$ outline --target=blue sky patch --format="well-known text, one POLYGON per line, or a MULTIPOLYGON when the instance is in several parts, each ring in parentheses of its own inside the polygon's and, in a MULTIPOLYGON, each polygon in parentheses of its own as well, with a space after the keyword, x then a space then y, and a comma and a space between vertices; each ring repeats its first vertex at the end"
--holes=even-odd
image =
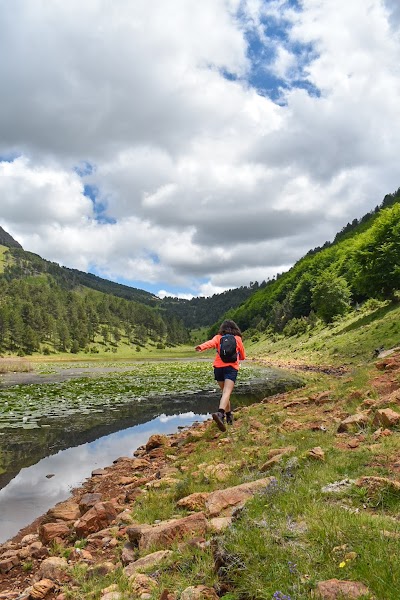
POLYGON ((96 221, 102 224, 116 224, 116 219, 108 216, 106 212, 107 208, 106 204, 98 200, 99 191, 97 186, 89 184, 85 184, 83 194, 91 200, 93 205, 94 215, 96 221))

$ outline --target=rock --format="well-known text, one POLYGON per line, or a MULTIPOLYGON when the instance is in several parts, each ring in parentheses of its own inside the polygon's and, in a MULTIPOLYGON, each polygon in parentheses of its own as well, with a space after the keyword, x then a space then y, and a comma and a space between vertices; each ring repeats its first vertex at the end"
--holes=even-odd
POLYGON ((389 488, 393 491, 400 492, 400 482, 383 477, 371 476, 363 476, 356 480, 356 485, 360 487, 364 487, 368 488, 371 492, 385 488, 389 488))
POLYGON ((56 538, 65 538, 69 536, 72 530, 63 522, 57 522, 55 523, 45 523, 40 526, 39 531, 39 536, 41 541, 45 544, 47 544, 56 538))
POLYGON ((136 573, 146 569, 156 567, 156 566, 174 553, 170 550, 162 550, 147 555, 127 565, 124 570, 125 574, 129 577, 136 573))
POLYGON ((136 560, 137 554, 136 550, 132 544, 128 542, 124 545, 124 546, 122 550, 121 557, 121 561, 123 565, 126 565, 136 560))
POLYGON ((87 578, 94 578, 103 577, 116 570, 117 566, 110 561, 106 561, 102 563, 99 563, 88 568, 87 573, 87 578))
POLYGON ((42 562, 35 576, 35 581, 39 581, 43 579, 48 579, 57 583, 60 583, 64 581, 68 580, 68 576, 66 572, 68 568, 68 564, 65 558, 58 557, 49 557, 42 562))
POLYGON ((294 419, 292 419, 288 418, 283 421, 280 428, 286 431, 295 431, 302 428, 303 426, 300 422, 294 419))
POLYGON ((37 559, 46 557, 49 553, 49 551, 47 547, 43 545, 43 543, 39 541, 34 541, 28 548, 29 552, 32 557, 37 559))
POLYGON ((113 521, 114 521, 117 515, 114 505, 110 502, 98 502, 81 517, 75 524, 75 529, 78 536, 83 538, 92 533, 97 532, 106 527, 113 521))
POLYGON ((156 448, 158 448, 165 445, 167 440, 168 439, 164 436, 160 434, 155 434, 151 436, 150 437, 145 446, 147 452, 156 448))
POLYGON ((211 519, 210 520, 210 527, 211 531, 217 533, 223 531, 229 527, 231 525, 232 521, 232 517, 226 516, 228 517, 215 517, 211 519))
POLYGON ((0 574, 4 574, 8 572, 14 567, 20 564, 20 560, 16 551, 15 554, 8 556, 9 557, 5 556, 4 555, 0 557, 0 574))
POLYGON ((101 501, 102 497, 100 493, 88 493, 83 495, 79 503, 79 507, 81 514, 83 514, 89 510, 91 508, 97 503, 101 501))
POLYGON ((197 492, 185 497, 181 499, 177 502, 177 506, 191 510, 196 511, 200 511, 204 509, 206 501, 210 493, 204 492, 197 492))
POLYGON ((370 593, 368 588, 363 584, 359 582, 348 581, 344 580, 332 579, 317 583, 316 589, 314 592, 314 598, 324 600, 340 600, 345 597, 348 600, 355 600, 370 593))
POLYGON ((207 526, 207 521, 203 513, 199 512, 180 519, 172 519, 153 526, 135 527, 129 527, 127 530, 128 537, 132 544, 138 545, 140 550, 145 550, 153 546, 158 546, 167 547, 175 540, 181 539, 190 534, 198 533, 202 534, 205 533, 207 526))
POLYGON ((337 432, 341 433, 351 431, 358 431, 365 428, 368 424, 369 420, 369 414, 366 412, 360 412, 350 416, 340 422, 337 432))
POLYGON ((268 458, 271 458, 277 455, 284 455, 292 453, 296 451, 296 446, 286 446, 288 447, 277 448, 269 450, 268 455, 267 453, 268 458))
POLYGON ((30 598, 33 600, 40 600, 45 597, 48 593, 54 589, 55 585, 53 581, 49 579, 42 579, 34 584, 30 592, 30 598))
POLYGON ((331 402, 330 391, 325 391, 320 393, 313 398, 314 401, 316 405, 321 405, 331 402))
POLYGON ((99 600, 122 600, 123 596, 121 592, 117 591, 112 591, 102 594, 101 599, 99 600))
POLYGON ((209 587, 202 585, 196 586, 191 586, 183 590, 180 596, 180 600, 220 600, 214 588, 209 587))
POLYGON ((268 487, 274 482, 276 483, 276 477, 267 477, 255 481, 228 488, 224 490, 220 490, 210 493, 206 502, 206 512, 212 517, 218 516, 223 512, 231 515, 235 509, 244 505, 249 498, 253 496, 256 492, 268 487))
POLYGON ((284 454, 275 454, 260 467, 260 472, 265 472, 271 469, 282 461, 283 455, 284 454))
POLYGON ((102 469, 100 468, 92 471, 91 476, 94 477, 101 477, 109 474, 109 473, 106 469, 102 469))
POLYGON ((321 490, 324 493, 341 493, 345 490, 349 489, 354 483, 355 485, 355 480, 347 478, 340 481, 337 481, 322 487, 321 490))
POLYGON ((314 447, 307 452, 307 456, 311 458, 323 461, 325 460, 325 454, 321 447, 314 447))
POLYGON ((29 545, 39 540, 39 538, 38 534, 28 534, 21 539, 21 545, 24 546, 29 545))
POLYGON ((69 521, 73 521, 77 520, 80 516, 80 510, 78 504, 70 500, 68 501, 59 503, 53 508, 48 511, 47 515, 56 520, 69 521))
POLYGON ((377 411, 373 420, 373 425, 377 426, 392 427, 397 425, 400 419, 400 414, 393 410, 389 408, 388 408, 378 410, 377 411))
POLYGON ((142 600, 146 600, 151 597, 152 592, 156 591, 158 584, 155 580, 148 576, 140 573, 134 573, 130 579, 131 583, 131 588, 133 593, 135 597, 140 597, 142 600))
POLYGON ((134 470, 143 470, 150 467, 151 463, 146 459, 137 458, 133 460, 131 464, 131 468, 134 470))

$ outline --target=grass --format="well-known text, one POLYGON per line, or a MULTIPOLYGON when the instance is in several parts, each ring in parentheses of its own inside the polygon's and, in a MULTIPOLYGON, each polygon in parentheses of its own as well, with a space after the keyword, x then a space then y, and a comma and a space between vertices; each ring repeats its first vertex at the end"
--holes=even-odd
POLYGON ((15 372, 19 373, 32 371, 33 369, 31 362, 21 358, 8 358, 0 357, 0 374, 3 374, 15 372))

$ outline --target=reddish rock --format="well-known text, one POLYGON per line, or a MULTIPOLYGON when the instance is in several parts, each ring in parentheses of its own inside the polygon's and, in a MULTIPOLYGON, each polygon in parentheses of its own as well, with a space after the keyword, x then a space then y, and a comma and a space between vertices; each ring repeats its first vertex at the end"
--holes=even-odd
POLYGON ((196 586, 191 586, 183 590, 180 596, 180 600, 220 600, 214 588, 209 587, 202 585, 196 586))
POLYGON ((348 581, 344 580, 333 579, 324 581, 318 583, 313 597, 323 600, 341 600, 345 598, 348 600, 356 600, 362 596, 369 594, 369 589, 363 584, 359 582, 348 581))
POLYGON ((68 576, 66 572, 68 568, 68 564, 66 559, 58 557, 51 557, 46 559, 42 562, 38 571, 35 577, 35 581, 39 581, 42 579, 48 579, 57 583, 60 583, 68 579, 68 576))
POLYGON ((57 522, 55 523, 45 523, 40 526, 39 531, 40 540, 45 544, 47 544, 56 538, 65 538, 69 536, 71 532, 70 528, 63 522, 57 522))
POLYGON ((260 467, 260 471, 262 472, 266 472, 271 469, 282 461, 283 455, 284 454, 275 454, 260 467))
POLYGON ((277 455, 284 455, 292 453, 296 451, 296 446, 289 446, 285 447, 277 448, 269 450, 268 455, 269 459, 277 455))
POLYGON ((373 425, 377 426, 392 427, 397 425, 400 419, 400 414, 393 410, 389 408, 384 408, 377 411, 373 420, 373 425))
POLYGON ((9 571, 14 567, 20 564, 20 560, 18 556, 18 553, 15 551, 16 552, 11 555, 7 556, 4 555, 0 557, 0 573, 3 574, 7 573, 9 571))
POLYGON ((177 502, 177 506, 191 510, 196 511, 200 511, 204 509, 206 501, 210 493, 197 492, 192 494, 181 499, 177 502))
POLYGON ((314 459, 322 461, 326 460, 325 459, 325 454, 321 447, 314 447, 307 452, 307 456, 314 459))
POLYGON ((337 431, 340 433, 351 431, 357 431, 364 428, 368 425, 369 421, 369 414, 366 412, 360 412, 350 416, 345 419, 341 421, 337 431))
POLYGON ((147 555, 127 565, 124 570, 125 574, 129 577, 135 573, 139 572, 148 568, 154 568, 160 563, 173 554, 172 550, 162 550, 147 555))
POLYGON ((181 519, 172 519, 153 526, 137 527, 131 527, 127 528, 127 534, 132 544, 137 545, 141 551, 148 549, 153 546, 169 547, 173 541, 181 539, 190 534, 205 534, 207 527, 207 522, 204 513, 200 512, 181 519))
POLYGON ((235 509, 244 505, 248 499, 252 497, 255 493, 263 488, 266 488, 277 481, 275 477, 268 477, 232 487, 222 490, 218 490, 210 494, 206 502, 206 512, 212 517, 220 515, 222 512, 232 514, 235 509))
POLYGON ((159 447, 164 446, 167 440, 165 436, 159 434, 155 434, 151 436, 150 437, 147 442, 145 447, 147 452, 154 449, 159 447))
POLYGON ((49 592, 53 590, 55 586, 54 582, 49 579, 42 579, 33 585, 30 593, 29 598, 33 600, 40 600, 46 596, 49 592))
POLYGON ((47 514, 54 520, 74 521, 80 517, 80 511, 79 507, 77 503, 71 500, 67 501, 56 504, 56 506, 49 510, 47 514))
POLYGON ((103 496, 99 493, 88 493, 83 495, 79 503, 79 505, 80 513, 83 514, 89 510, 91 508, 97 503, 101 501, 102 497, 103 496))
POLYGON ((116 517, 117 513, 114 506, 111 502, 98 502, 81 517, 75 525, 76 534, 80 537, 86 537, 88 534, 97 532, 107 527, 116 517))

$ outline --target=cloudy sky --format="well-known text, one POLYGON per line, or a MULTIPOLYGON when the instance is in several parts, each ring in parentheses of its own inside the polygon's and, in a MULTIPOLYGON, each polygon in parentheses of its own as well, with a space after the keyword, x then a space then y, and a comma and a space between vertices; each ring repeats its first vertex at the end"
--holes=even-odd
POLYGON ((389 193, 400 187, 400 3, 396 0, 105 0, 0 0, 0 224, 27 249, 53 261, 163 295, 206 295, 265 279, 285 270, 310 249, 332 239, 343 226, 374 208, 389 193))

